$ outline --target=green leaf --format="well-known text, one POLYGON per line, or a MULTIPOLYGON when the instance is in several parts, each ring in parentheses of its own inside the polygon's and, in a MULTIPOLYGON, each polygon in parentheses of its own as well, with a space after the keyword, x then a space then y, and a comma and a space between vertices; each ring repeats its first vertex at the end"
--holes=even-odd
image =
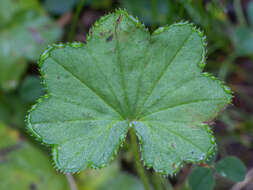
POLYGON ((37 99, 44 93, 42 85, 40 82, 40 81, 39 77, 35 76, 27 76, 24 80, 20 89, 19 88, 19 92, 21 99, 27 103, 33 103, 37 99))
POLYGON ((198 162, 206 160, 215 150, 215 141, 210 129, 204 122, 214 119, 218 114, 231 100, 231 91, 218 80, 206 73, 201 73, 205 64, 205 39, 202 33, 189 23, 178 23, 168 27, 161 27, 151 35, 140 22, 121 10, 100 19, 91 30, 87 40, 87 45, 79 43, 53 45, 40 56, 40 69, 46 89, 48 94, 33 107, 27 119, 27 128, 39 139, 45 143, 53 146, 53 156, 56 167, 65 172, 76 172, 88 167, 104 167, 114 156, 123 142, 130 127, 134 127, 140 140, 143 163, 148 167, 153 167, 158 173, 171 174, 176 172, 184 162, 198 162))
POLYGON ((39 4, 37 0, 18 0, 20 1, 12 0, 1 0, 0 3, 0 27, 4 26, 6 24, 12 20, 13 18, 14 17, 20 13, 27 11, 31 9, 36 10, 40 10, 39 4))
POLYGON ((54 190, 59 189, 64 190, 68 190, 70 189, 66 179, 62 174, 56 173, 52 167, 48 158, 45 154, 36 147, 20 139, 20 134, 16 131, 10 129, 0 124, 0 137, 4 136, 4 139, 1 138, 0 151, 0 177, 1 181, 0 185, 0 189, 17 190, 17 189, 22 190, 32 189, 41 190, 54 190), (11 144, 3 144, 2 140, 12 142, 11 144))
POLYGON ((24 57, 30 60, 37 60, 40 53, 47 45, 54 42, 59 39, 61 35, 61 31, 51 19, 47 15, 36 13, 38 12, 29 11, 15 18, 8 26, 1 29, 0 32, 1 56, 7 56, 24 57), (1 50, 5 48, 5 51, 1 50))
POLYGON ((80 1, 81 0, 45 0, 44 5, 47 10, 51 13, 58 14, 56 15, 61 14, 62 14, 66 12, 71 10, 74 6, 74 5, 80 1))
MULTIPOLYGON (((18 58, 10 55, 12 54, 7 52, 7 54, 5 55, 3 55, 3 51, 6 49, 1 49, 0 52, 0 88, 1 88, 5 91, 11 90, 16 88, 19 80, 24 73, 27 67, 26 62, 23 58, 18 58)), ((3 47, 1 43, 1 35, 0 37, 0 48, 4 48, 3 47)))
POLYGON ((247 8, 247 13, 251 27, 253 27, 253 2, 252 1, 248 3, 247 8))
POLYGON ((232 40, 232 41, 236 50, 236 53, 240 56, 244 56, 246 55, 251 56, 253 52, 253 31, 251 28, 242 26, 240 26, 235 28, 234 29, 231 36, 232 40))
POLYGON ((57 27, 53 21, 46 15, 31 11, 29 11, 16 16, 6 27, 0 28, 0 84, 2 88, 7 90, 15 88, 17 86, 19 78, 21 77, 24 72, 26 68, 26 60, 30 60, 35 61, 39 56, 41 51, 50 43, 52 43, 59 39, 61 35, 61 29, 57 27))
POLYGON ((206 164, 211 165, 215 162, 216 159, 218 154, 218 150, 216 149, 214 153, 205 161, 206 164))
POLYGON ((192 190, 212 190, 214 188, 215 184, 215 180, 212 172, 209 168, 197 167, 198 168, 194 168, 189 176, 188 181, 189 179, 189 184, 192 190))
POLYGON ((112 7, 113 1, 111 0, 86 0, 86 4, 87 4, 91 7, 95 9, 110 9, 112 7))
POLYGON ((97 170, 89 169, 83 171, 78 174, 75 175, 76 179, 76 184, 77 182, 78 189, 83 190, 92 189, 96 189, 106 183, 110 180, 118 175, 120 171, 119 165, 117 161, 113 161, 108 167, 97 170))
MULTIPOLYGON (((47 10, 51 13, 58 15, 62 14, 73 9, 74 6, 80 2, 80 0, 45 0, 44 5, 47 10)), ((86 0, 85 3, 85 5, 89 5, 91 7, 97 9, 103 9, 110 8, 112 5, 112 0, 86 0)))
POLYGON ((25 125, 24 119, 27 111, 30 106, 30 104, 26 104, 21 98, 17 96, 15 92, 13 93, 4 93, 0 94, 0 121, 1 121, 9 125, 21 128, 22 129, 24 129, 25 125))
POLYGON ((218 174, 235 182, 243 181, 245 177, 246 173, 246 168, 243 162, 239 159, 233 156, 229 156, 224 158, 223 159, 216 163, 215 168, 218 174))
POLYGON ((164 24, 168 22, 168 16, 172 8, 173 4, 168 1, 161 0, 157 0, 156 2, 157 10, 157 14, 155 18, 152 15, 152 1, 138 0, 139 1, 132 0, 124 1, 126 0, 121 0, 121 5, 122 7, 127 9, 130 13, 139 17, 141 21, 142 21, 147 24, 151 25, 152 24, 164 24))
POLYGON ((99 190, 119 190, 117 189, 126 190, 144 190, 144 188, 140 180, 139 180, 135 177, 123 172, 119 173, 118 172, 117 176, 114 176, 114 178, 112 178, 105 183, 101 185, 98 189, 99 190))
POLYGON ((144 188, 140 180, 136 177, 129 174, 125 172, 120 171, 120 168, 117 162, 113 162, 111 165, 105 168, 98 170, 86 170, 85 172, 81 172, 80 174, 76 176, 77 180, 76 181, 79 190, 85 190, 89 189, 100 190, 116 190, 120 189, 125 190, 144 190, 144 188))
MULTIPOLYGON (((19 136, 18 132, 14 130, 9 130, 1 121, 0 123, 0 140, 1 138, 0 145, 0 150, 7 147, 10 147, 16 144, 18 140, 19 136)), ((1 152, 0 155, 1 156, 1 152)), ((1 161, 1 158, 0 159, 1 161)))

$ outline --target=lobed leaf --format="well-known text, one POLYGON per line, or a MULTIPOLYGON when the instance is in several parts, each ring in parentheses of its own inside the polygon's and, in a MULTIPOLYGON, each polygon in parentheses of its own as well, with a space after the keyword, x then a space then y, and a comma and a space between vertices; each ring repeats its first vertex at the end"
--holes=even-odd
POLYGON ((53 146, 53 157, 57 168, 65 172, 76 172, 88 167, 103 167, 112 159, 123 142, 130 127, 134 127, 140 141, 140 147, 144 164, 148 167, 153 167, 155 171, 165 174, 172 174, 179 170, 184 162, 200 162, 206 160, 215 150, 215 141, 211 131, 205 123, 215 118, 218 114, 231 100, 231 90, 221 82, 207 73, 202 73, 205 63, 205 48, 206 44, 204 35, 190 23, 179 23, 169 26, 159 28, 151 35, 139 21, 122 9, 103 17, 95 23, 88 36, 86 45, 77 42, 69 44, 61 44, 50 46, 40 57, 40 69, 47 94, 44 98, 40 99, 32 109, 27 118, 27 125, 30 132, 43 142, 53 146))

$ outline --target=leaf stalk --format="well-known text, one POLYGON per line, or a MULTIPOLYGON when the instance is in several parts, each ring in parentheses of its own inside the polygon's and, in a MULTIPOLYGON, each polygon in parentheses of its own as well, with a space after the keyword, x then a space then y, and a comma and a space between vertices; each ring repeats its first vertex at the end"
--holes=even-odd
POLYGON ((132 126, 130 129, 130 137, 131 147, 134 154, 136 168, 137 170, 137 172, 141 179, 144 186, 145 190, 149 190, 149 185, 147 176, 145 175, 145 171, 142 165, 140 157, 140 154, 138 150, 138 144, 137 139, 136 132, 132 126))

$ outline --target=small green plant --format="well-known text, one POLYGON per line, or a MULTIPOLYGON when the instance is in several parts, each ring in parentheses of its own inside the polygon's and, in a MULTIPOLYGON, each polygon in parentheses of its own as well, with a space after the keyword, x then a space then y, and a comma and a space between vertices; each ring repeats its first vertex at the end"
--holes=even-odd
POLYGON ((204 34, 191 24, 186 22, 158 28, 151 35, 148 31, 138 20, 122 10, 117 10, 116 12, 103 17, 91 29, 87 38, 87 44, 77 42, 53 45, 40 55, 39 65, 46 93, 32 108, 27 118, 27 129, 39 140, 46 144, 52 146, 53 157, 56 168, 63 172, 78 172, 87 167, 98 168, 106 166, 116 155, 120 146, 124 143, 128 130, 133 147, 139 173, 143 179, 138 152, 136 134, 140 145, 141 159, 147 168, 153 168, 156 172, 166 175, 173 175, 181 168, 184 163, 198 163, 206 161, 215 151, 216 143, 208 122, 214 119, 225 106, 231 102, 232 95, 229 88, 208 73, 202 73, 206 63, 206 43, 204 34))
POLYGON ((214 188, 215 184, 214 172, 216 172, 218 175, 228 179, 234 182, 236 182, 243 181, 245 177, 246 173, 246 168, 243 162, 237 158, 233 156, 229 156, 222 159, 216 163, 211 165, 207 165, 207 167, 198 167, 194 168, 189 176, 189 179, 188 179, 191 189, 196 190, 203 190, 203 189, 207 190, 211 190, 214 188))

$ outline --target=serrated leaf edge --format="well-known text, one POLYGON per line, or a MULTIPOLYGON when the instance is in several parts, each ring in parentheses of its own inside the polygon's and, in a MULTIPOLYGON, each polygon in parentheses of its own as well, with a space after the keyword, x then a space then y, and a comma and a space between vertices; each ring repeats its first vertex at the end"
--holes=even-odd
MULTIPOLYGON (((85 44, 81 42, 73 42, 71 43, 61 43, 50 45, 43 52, 40 56, 38 63, 39 67, 39 71, 41 75, 42 84, 46 93, 45 95, 41 96, 31 108, 28 112, 28 113, 25 120, 26 124, 26 129, 29 134, 42 144, 52 148, 51 155, 52 153, 53 161, 53 165, 56 170, 62 173, 76 173, 81 171, 81 170, 85 168, 73 169, 63 169, 58 165, 57 161, 57 157, 58 153, 57 149, 59 145, 57 144, 50 144, 43 142, 43 138, 38 134, 34 130, 30 120, 30 113, 37 108, 38 105, 45 99, 46 99, 50 98, 50 94, 47 87, 45 80, 45 74, 41 69, 42 66, 44 62, 50 55, 51 51, 62 48, 68 47, 77 48, 81 48, 85 46, 85 44)), ((116 156, 118 152, 120 147, 122 147, 124 142, 126 138, 127 133, 122 135, 121 135, 119 139, 119 143, 117 144, 112 152, 112 154, 107 164, 104 164, 100 166, 96 166, 91 161, 88 166, 89 168, 98 169, 103 168, 110 164, 110 163, 116 156)))
MULTIPOLYGON (((57 156, 58 154, 57 150, 58 144, 50 144, 43 142, 43 138, 37 133, 34 130, 30 120, 30 113, 37 108, 37 107, 44 99, 48 99, 50 96, 45 80, 46 75, 45 74, 41 69, 42 66, 45 60, 49 57, 50 57, 50 54, 53 50, 68 47, 77 48, 81 48, 85 46, 85 44, 81 42, 69 42, 65 43, 56 43, 52 45, 49 45, 41 54, 39 58, 38 64, 39 66, 39 71, 41 75, 42 84, 46 94, 39 98, 36 102, 31 108, 28 112, 28 113, 25 120, 26 124, 26 131, 38 141, 42 144, 52 148, 51 155, 52 153, 53 161, 53 165, 56 170, 62 173, 76 173, 80 171, 85 168, 80 168, 77 170, 73 169, 67 170, 62 169, 57 163, 57 156)), ((110 13, 102 17, 97 21, 95 23, 91 29, 90 28, 89 33, 87 36, 87 43, 91 37, 91 32, 93 28, 98 26, 99 25, 104 21, 112 14, 123 14, 136 24, 137 28, 138 27, 146 28, 145 27, 144 25, 140 23, 138 19, 133 17, 130 15, 125 11, 121 9, 117 9, 114 13, 110 13)), ((122 135, 124 136, 120 136, 119 142, 115 147, 110 158, 108 163, 100 166, 95 165, 91 162, 88 167, 92 168, 97 169, 105 167, 114 159, 118 152, 120 147, 122 147, 125 140, 127 134, 122 135)), ((144 29, 147 30, 149 29, 144 29)))
MULTIPOLYGON (((50 45, 44 50, 40 56, 38 63, 39 67, 39 71, 41 75, 42 84, 44 88, 46 94, 38 99, 36 102, 28 112, 25 120, 26 124, 26 129, 31 136, 35 137, 36 140, 47 146, 52 147, 53 165, 56 170, 62 173, 75 173, 79 172, 85 168, 63 170, 57 163, 57 144, 51 144, 45 143, 40 135, 35 132, 31 123, 30 118, 30 113, 45 99, 49 98, 50 96, 45 80, 45 73, 40 69, 46 59, 50 56, 50 52, 57 49, 68 47, 77 48, 81 48, 85 46, 85 44, 81 42, 68 42, 66 43, 61 43, 50 45)), ((148 169, 152 167, 156 172, 166 176, 170 175, 174 175, 183 167, 184 163, 200 163, 205 161, 215 153, 216 147, 215 139, 211 147, 210 147, 208 152, 204 158, 197 161, 188 160, 183 160, 178 164, 176 168, 173 172, 169 172, 164 170, 158 170, 151 165, 145 162, 143 155, 143 149, 142 147, 143 141, 139 133, 136 131, 139 141, 139 150, 141 153, 141 159, 144 165, 148 169)), ((201 38, 203 47, 202 55, 202 59, 198 65, 203 70, 206 64, 207 45, 206 38, 203 32, 193 24, 186 21, 182 22, 175 23, 169 26, 160 27, 151 34, 149 35, 156 35, 168 31, 171 27, 189 25, 193 31, 197 33, 201 38)), ((106 20, 112 14, 122 14, 128 17, 136 26, 148 31, 144 24, 141 23, 138 18, 132 16, 127 13, 125 9, 118 9, 113 13, 109 13, 98 20, 94 24, 89 31, 86 39, 87 43, 92 37, 92 30, 106 20)), ((126 138, 126 134, 124 134, 124 137, 120 137, 119 143, 115 147, 110 158, 108 163, 100 166, 96 166, 91 162, 88 167, 92 168, 97 169, 105 167, 114 159, 118 152, 120 147, 122 146, 126 138)), ((218 80, 220 83, 227 94, 232 95, 232 91, 222 81, 218 80)), ((207 130, 209 134, 211 140, 216 138, 213 136, 212 131, 207 125, 203 124, 207 130)), ((209 77, 214 80, 217 80, 217 79, 209 74, 201 73, 204 76, 209 77)), ((230 101, 228 104, 232 103, 230 101)))
MULTIPOLYGON (((208 133, 211 144, 210 149, 209 147, 208 153, 199 158, 199 160, 183 160, 182 158, 181 162, 177 163, 175 163, 175 167, 174 171, 170 172, 165 170, 159 170, 154 167, 154 163, 149 163, 145 162, 145 157, 144 159, 143 154, 141 154, 141 160, 144 166, 148 169, 153 168, 155 172, 162 174, 164 177, 171 176, 175 176, 184 165, 188 163, 197 164, 198 164, 202 163, 206 161, 215 154, 215 152, 217 149, 217 145, 215 141, 215 136, 214 138, 213 132, 209 126, 203 123, 202 122, 201 127, 204 127, 207 132, 208 133)), ((143 140, 141 136, 136 129, 136 134, 138 138, 139 142, 139 152, 143 153, 143 140)))

